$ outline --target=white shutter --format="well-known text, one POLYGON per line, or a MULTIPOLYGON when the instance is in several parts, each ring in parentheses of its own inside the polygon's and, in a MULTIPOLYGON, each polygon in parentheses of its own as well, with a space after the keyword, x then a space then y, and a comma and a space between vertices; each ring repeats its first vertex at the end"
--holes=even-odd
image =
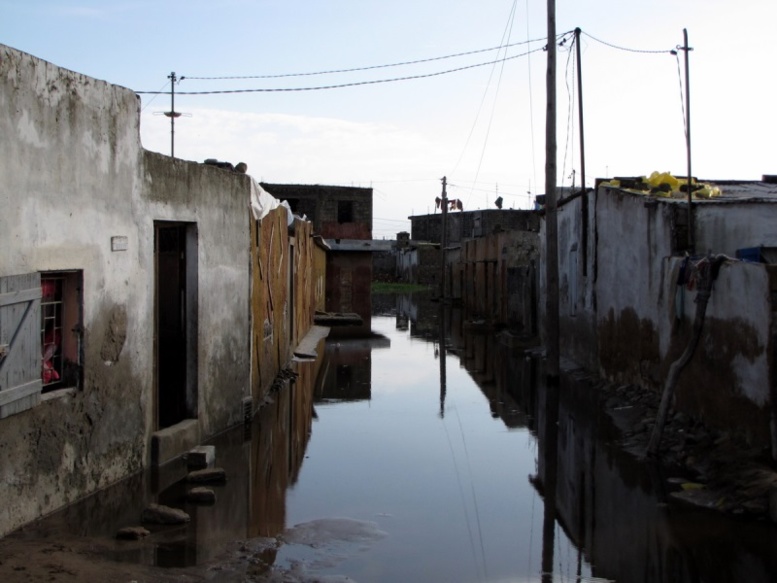
POLYGON ((0 419, 28 409, 39 403, 42 385, 41 378, 41 364, 42 360, 41 347, 40 313, 41 291, 40 275, 38 272, 24 275, 0 277, 0 419))

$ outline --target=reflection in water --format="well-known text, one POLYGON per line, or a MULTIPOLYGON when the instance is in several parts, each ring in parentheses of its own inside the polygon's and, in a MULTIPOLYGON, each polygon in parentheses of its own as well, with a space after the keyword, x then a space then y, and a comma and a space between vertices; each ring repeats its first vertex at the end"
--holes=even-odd
MULTIPOLYGON (((538 439, 537 472, 529 479, 544 499, 542 580, 597 580, 626 582, 777 581, 777 530, 773 524, 734 521, 719 514, 668 503, 667 477, 614 446, 615 431, 590 378, 575 374, 562 376, 560 388, 542 386, 541 362, 517 356, 496 340, 496 335, 468 333, 465 317, 453 311, 448 329, 451 347, 491 404, 492 414, 500 416, 507 427, 527 426, 538 439), (559 533, 573 543, 572 552, 561 553, 559 533), (568 565, 561 567, 559 555, 568 556, 568 565)), ((411 329, 424 329, 429 323, 416 323, 412 317, 424 319, 418 306, 405 313, 411 329)), ((407 298, 398 304, 398 311, 413 300, 407 298)))
POLYGON ((373 350, 390 348, 390 340, 384 336, 374 334, 368 338, 348 339, 340 338, 327 342, 324 355, 324 360, 318 382, 315 391, 316 400, 348 401, 369 400, 371 396, 371 355, 373 350))
POLYGON ((616 581, 622 583, 777 580, 777 534, 772 524, 730 521, 718 515, 666 504, 665 479, 613 445, 613 428, 586 376, 562 376, 560 388, 546 387, 540 361, 502 343, 494 332, 473 330, 461 313, 418 296, 394 299, 392 315, 372 318, 378 335, 368 339, 328 341, 320 368, 303 368, 295 382, 277 392, 255 418, 248 439, 242 427, 215 440, 217 464, 227 470, 227 483, 213 486, 218 501, 210 506, 196 506, 186 501, 185 465, 175 463, 158 472, 133 478, 20 531, 13 537, 86 537, 113 559, 160 566, 219 565, 219 575, 238 574, 231 580, 260 581, 271 573, 291 581, 314 580, 338 575, 362 582, 426 581, 616 581), (145 541, 125 543, 112 538, 119 527, 137 524, 142 508, 151 501, 186 509, 193 521, 183 527, 157 527, 145 541), (239 549, 224 560, 224 549, 239 549))
POLYGON ((442 420, 444 418, 445 410, 446 384, 446 358, 447 354, 446 349, 446 332, 447 328, 446 323, 446 307, 441 304, 439 308, 439 331, 438 348, 434 356, 439 359, 440 369, 440 410, 439 415, 442 420))

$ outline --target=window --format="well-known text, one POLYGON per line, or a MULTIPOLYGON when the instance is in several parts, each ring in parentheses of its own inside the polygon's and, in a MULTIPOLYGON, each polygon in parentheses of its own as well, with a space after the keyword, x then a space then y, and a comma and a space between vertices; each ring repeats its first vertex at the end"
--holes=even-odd
POLYGON ((81 342, 81 290, 82 274, 79 270, 67 272, 49 272, 41 274, 41 286, 40 325, 42 364, 41 376, 43 393, 60 388, 80 386, 81 342))
POLYGON ((348 223, 353 222, 353 201, 338 201, 338 223, 348 223))

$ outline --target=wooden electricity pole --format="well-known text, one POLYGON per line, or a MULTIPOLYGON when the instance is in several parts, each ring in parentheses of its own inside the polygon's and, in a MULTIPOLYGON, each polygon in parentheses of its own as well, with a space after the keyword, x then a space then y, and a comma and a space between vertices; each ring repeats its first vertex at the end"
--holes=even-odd
POLYGON ((582 248, 582 260, 583 264, 582 272, 583 276, 588 276, 588 200, 586 186, 585 159, 584 121, 583 108, 582 73, 582 64, 580 42, 581 29, 579 27, 574 30, 575 38, 575 42, 577 66, 578 103, 579 123, 580 159, 581 189, 581 202, 582 236, 581 240, 582 248))
POLYGON ((557 175, 556 154, 557 156, 556 127, 556 39, 555 0, 547 0, 547 61, 546 84, 547 97, 546 120, 546 158, 545 162, 546 230, 546 347, 547 368, 546 373, 550 385, 559 382, 559 289, 558 266, 558 235, 556 191, 557 175))
POLYGON ((684 51, 685 77, 685 125, 686 139, 687 161, 687 192, 688 214, 688 248, 691 255, 695 254, 695 236, 694 232, 692 192, 691 147, 690 103, 689 66, 689 53, 692 49, 688 44, 688 34, 687 29, 683 29, 684 45, 678 48, 684 51))
POLYGON ((441 273, 440 279, 441 283, 440 297, 442 302, 446 301, 447 289, 447 271, 446 258, 447 236, 447 213, 448 209, 447 188, 447 177, 442 177, 442 184, 441 211, 441 237, 440 241, 441 273))

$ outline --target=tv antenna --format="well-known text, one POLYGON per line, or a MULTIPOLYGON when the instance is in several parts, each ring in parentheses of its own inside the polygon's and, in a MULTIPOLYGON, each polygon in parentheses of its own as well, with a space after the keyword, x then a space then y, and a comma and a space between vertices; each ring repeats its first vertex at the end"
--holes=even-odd
POLYGON ((175 119, 182 116, 191 117, 191 114, 187 114, 175 111, 174 98, 175 94, 174 89, 177 80, 179 82, 185 79, 184 75, 178 79, 175 72, 172 72, 168 77, 171 81, 171 106, 170 111, 164 112, 155 112, 155 115, 164 115, 170 118, 171 122, 171 157, 174 157, 174 131, 175 119))

